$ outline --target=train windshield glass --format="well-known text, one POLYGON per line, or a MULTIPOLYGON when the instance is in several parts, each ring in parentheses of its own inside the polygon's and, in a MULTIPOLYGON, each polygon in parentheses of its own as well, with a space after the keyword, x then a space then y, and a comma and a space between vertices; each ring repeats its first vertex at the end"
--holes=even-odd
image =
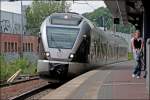
POLYGON ((79 29, 77 28, 65 28, 51 27, 47 27, 47 39, 49 48, 55 48, 64 49, 68 49, 72 48, 77 37, 78 32, 79 34, 79 29))

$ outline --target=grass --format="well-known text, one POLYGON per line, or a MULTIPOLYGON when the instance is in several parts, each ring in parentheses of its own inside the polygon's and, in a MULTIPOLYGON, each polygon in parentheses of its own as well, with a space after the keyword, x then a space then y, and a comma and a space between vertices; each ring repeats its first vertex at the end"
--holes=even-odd
POLYGON ((6 80, 7 79, 14 74, 17 70, 21 69, 22 70, 20 74, 26 75, 24 74, 31 75, 36 74, 36 64, 34 64, 28 61, 26 58, 16 59, 8 63, 5 59, 4 56, 0 55, 0 80, 6 80))
POLYGON ((133 60, 133 53, 129 52, 128 53, 128 60, 133 60))

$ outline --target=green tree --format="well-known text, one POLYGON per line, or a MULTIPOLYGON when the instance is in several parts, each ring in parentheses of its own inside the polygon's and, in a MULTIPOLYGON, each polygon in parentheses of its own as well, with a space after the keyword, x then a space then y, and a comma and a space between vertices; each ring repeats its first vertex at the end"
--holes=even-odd
POLYGON ((97 9, 90 13, 84 13, 83 16, 84 16, 95 23, 97 26, 101 26, 102 27, 104 25, 103 20, 105 20, 106 23, 107 21, 111 21, 110 23, 112 23, 112 20, 108 20, 111 19, 112 17, 111 13, 109 11, 107 8, 101 7, 97 9), (104 17, 105 16, 105 17, 104 17), (104 19, 103 19, 104 18, 104 19))
MULTIPOLYGON (((108 30, 113 30, 113 26, 114 28, 113 23, 113 17, 111 13, 108 8, 101 7, 97 9, 92 12, 88 13, 84 13, 83 16, 84 16, 88 19, 92 21, 93 23, 99 27, 107 27, 108 30)), ((129 23, 128 25, 124 25, 121 21, 119 25, 118 23, 116 26, 116 31, 118 32, 129 33, 134 31, 135 30, 132 24, 129 23)))
POLYGON ((47 1, 42 0, 38 1, 40 0, 35 0, 31 3, 33 4, 27 8, 26 11, 27 24, 26 27, 28 31, 29 32, 33 35, 37 35, 40 30, 40 25, 41 25, 43 20, 52 13, 57 12, 64 12, 68 5, 66 5, 65 0, 59 1, 55 1, 51 0, 47 1))

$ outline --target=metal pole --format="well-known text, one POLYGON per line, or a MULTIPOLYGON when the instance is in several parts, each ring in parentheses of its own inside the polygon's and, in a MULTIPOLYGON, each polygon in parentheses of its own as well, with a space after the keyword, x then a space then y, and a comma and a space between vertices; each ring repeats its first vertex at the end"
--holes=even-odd
POLYGON ((23 58, 23 36, 24 32, 23 31, 23 17, 22 4, 22 0, 21 1, 21 28, 20 41, 21 39, 20 44, 20 58, 23 58))
POLYGON ((116 24, 113 24, 114 28, 114 33, 116 33, 116 24))
POLYGON ((103 25, 103 16, 100 16, 99 19, 99 24, 100 22, 99 26, 102 27, 103 27, 104 23, 103 25))
MULTIPOLYGON (((147 73, 146 78, 146 88, 148 89, 148 95, 150 92, 149 91, 150 91, 149 87, 150 81, 149 83, 150 79, 148 78, 150 78, 149 74, 150 76, 149 72, 150 74, 150 38, 147 39, 146 48, 146 55, 147 53, 146 58, 146 71, 147 73)), ((146 74, 146 73, 145 73, 145 74, 146 74)))
POLYGON ((64 1, 62 0, 61 3, 62 8, 62 12, 64 12, 64 6, 63 5, 64 1))
POLYGON ((102 15, 102 27, 104 27, 104 17, 102 15))

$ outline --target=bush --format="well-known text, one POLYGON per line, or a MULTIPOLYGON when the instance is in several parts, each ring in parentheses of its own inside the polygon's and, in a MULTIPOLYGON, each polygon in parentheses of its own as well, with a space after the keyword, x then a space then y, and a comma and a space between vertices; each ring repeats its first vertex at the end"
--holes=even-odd
POLYGON ((19 74, 26 74, 31 75, 36 74, 36 64, 30 62, 25 58, 17 59, 12 61, 8 63, 6 61, 4 57, 5 56, 0 55, 0 63, 1 61, 0 66, 1 64, 0 69, 0 80, 3 80, 7 79, 14 74, 17 70, 21 69, 21 73, 19 74))
POLYGON ((128 53, 128 60, 133 60, 133 53, 129 52, 128 53))

